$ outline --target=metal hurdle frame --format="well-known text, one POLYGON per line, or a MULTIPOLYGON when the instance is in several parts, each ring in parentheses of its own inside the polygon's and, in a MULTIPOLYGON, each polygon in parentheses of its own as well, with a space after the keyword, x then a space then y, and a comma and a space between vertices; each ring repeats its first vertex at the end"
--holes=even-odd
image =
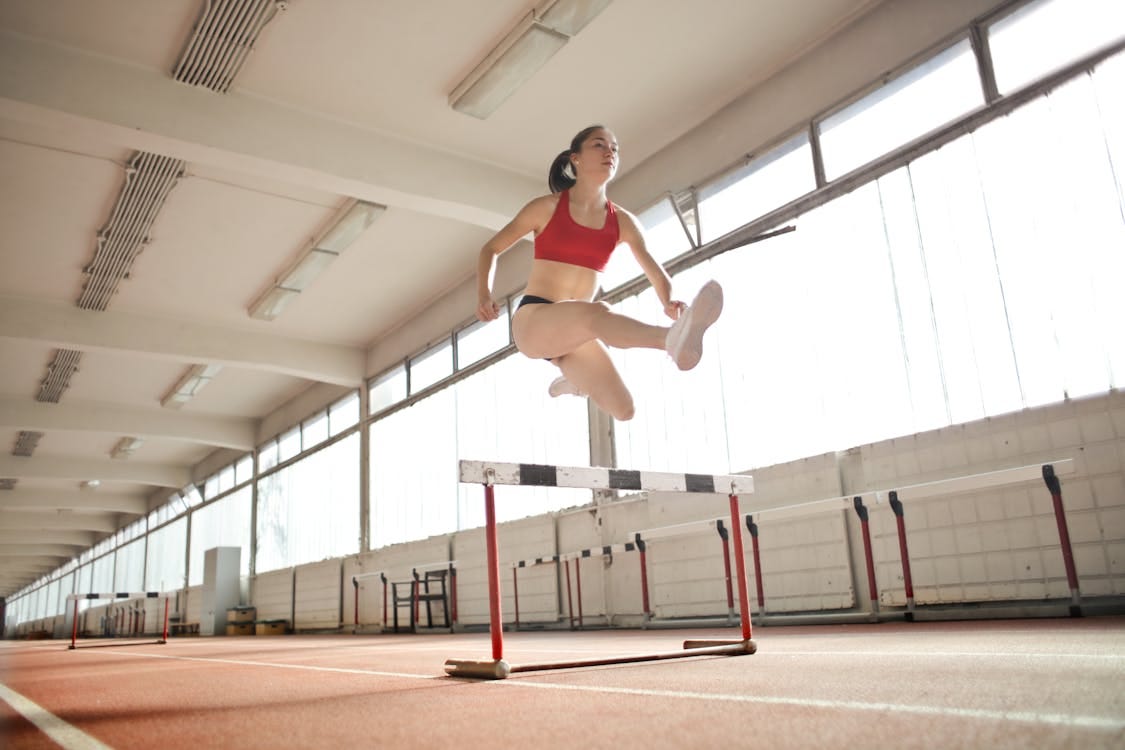
POLYGON ((583 559, 596 557, 600 558, 611 557, 615 554, 636 551, 640 548, 633 542, 596 546, 567 553, 516 561, 511 563, 515 613, 514 629, 518 631, 521 625, 519 611, 518 584, 518 571, 523 568, 528 568, 540 565, 563 563, 566 574, 568 607, 567 614, 571 630, 576 629, 574 626, 573 601, 571 596, 569 564, 571 560, 575 561, 575 573, 577 588, 578 614, 578 630, 583 628, 583 616, 581 586, 581 576, 579 563, 583 559))
POLYGON ((878 502, 888 502, 896 519, 906 601, 905 619, 913 621, 916 611, 912 575, 905 523, 903 501, 916 501, 934 497, 981 490, 1040 479, 1044 481, 1052 497, 1053 508, 1060 539, 1060 547, 1071 595, 1069 610, 1072 617, 1081 615, 1081 594, 1062 499, 1059 476, 1072 474, 1076 471, 1073 458, 1066 458, 1041 463, 909 485, 887 490, 879 490, 874 493, 878 502))
POLYGON ((512 673, 670 659, 710 655, 739 655, 756 653, 756 645, 752 639, 747 582, 742 542, 739 495, 754 493, 753 477, 743 475, 709 475, 628 470, 593 467, 562 467, 551 465, 505 463, 461 460, 460 465, 460 482, 483 484, 485 498, 486 540, 492 659, 487 661, 450 659, 445 662, 445 671, 449 676, 483 679, 504 679, 512 673), (510 665, 503 657, 503 629, 494 488, 496 484, 592 489, 689 493, 728 494, 738 572, 742 639, 738 640, 687 640, 680 651, 570 661, 510 665))
POLYGON ((647 549, 649 542, 712 530, 716 531, 722 543, 724 558, 724 571, 728 600, 728 608, 727 623, 732 624, 735 619, 735 612, 731 580, 730 555, 728 541, 729 533, 724 524, 724 518, 710 518, 633 532, 629 535, 635 540, 635 545, 639 552, 643 610, 642 627, 647 627, 655 618, 651 607, 649 595, 647 549))
MULTIPOLYGON (((68 650, 76 649, 79 613, 78 608, 79 602, 84 600, 89 601, 106 599, 113 600, 152 599, 164 598, 164 618, 161 638, 154 643, 166 644, 168 639, 170 599, 175 596, 175 592, 111 592, 109 593, 70 594, 66 598, 74 602, 73 610, 72 637, 68 650)), ((135 630, 136 626, 131 623, 130 630, 135 630)))

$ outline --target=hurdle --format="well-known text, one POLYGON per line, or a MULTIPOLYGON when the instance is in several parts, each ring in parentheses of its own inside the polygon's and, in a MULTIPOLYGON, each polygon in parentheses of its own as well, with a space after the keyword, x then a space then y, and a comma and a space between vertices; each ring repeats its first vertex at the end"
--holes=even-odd
POLYGON ((605 545, 577 550, 572 552, 544 557, 531 558, 512 562, 513 589, 515 618, 514 627, 518 631, 521 624, 520 620, 518 586, 518 569, 534 567, 539 565, 563 563, 566 575, 567 587, 568 617, 571 629, 574 629, 574 604, 571 596, 570 579, 570 561, 574 560, 578 607, 578 629, 583 629, 583 618, 580 561, 587 558, 597 557, 604 558, 620 553, 637 551, 638 547, 632 541, 619 544, 605 545))
POLYGON ((909 622, 916 615, 912 573, 905 524, 903 501, 915 501, 940 496, 981 490, 1040 479, 1044 481, 1052 497, 1053 509, 1060 540, 1060 546, 1071 595, 1070 614, 1075 617, 1081 615, 1081 597, 1078 580, 1058 476, 1075 473, 1074 459, 1067 458, 1046 462, 915 484, 875 492, 878 502, 888 502, 896 518, 901 564, 903 572, 904 591, 907 605, 905 617, 909 622))
MULTIPOLYGON (((108 593, 71 594, 66 599, 74 602, 73 609, 72 638, 69 646, 70 650, 76 649, 76 643, 78 634, 79 602, 105 599, 116 600, 149 599, 164 599, 164 615, 161 639, 155 642, 161 644, 167 644, 169 624, 169 600, 176 594, 167 592, 110 592, 108 593)), ((134 617, 140 624, 143 630, 143 619, 135 616, 135 610, 133 610, 134 617)), ((135 632, 138 624, 131 622, 130 629, 135 632)))
POLYGON ((512 673, 651 661, 710 655, 739 655, 756 653, 756 645, 752 639, 747 584, 740 523, 739 495, 753 493, 753 478, 749 476, 654 472, 591 467, 563 467, 548 465, 486 462, 461 460, 460 465, 460 482, 482 484, 484 488, 486 549, 489 590, 489 610, 492 659, 487 661, 450 659, 445 662, 445 671, 449 676, 483 679, 505 679, 512 673), (494 486, 498 484, 565 488, 719 494, 728 494, 738 572, 742 638, 738 640, 684 640, 682 650, 638 655, 625 655, 607 658, 524 664, 511 664, 504 660, 499 565, 494 486))
POLYGON ((387 589, 388 581, 383 571, 374 571, 376 572, 360 573, 352 576, 352 580, 354 596, 353 617, 353 632, 358 633, 360 626, 360 600, 359 596, 360 584, 360 579, 375 578, 380 578, 382 583, 383 593, 382 627, 385 631, 387 623, 387 589))
POLYGON ((648 543, 656 540, 672 538, 712 530, 716 531, 721 541, 724 559, 724 571, 728 608, 727 623, 733 623, 735 615, 730 554, 728 542, 729 534, 722 518, 712 518, 632 532, 630 536, 634 539, 640 553, 639 557, 641 578, 643 617, 642 627, 646 627, 655 617, 650 605, 648 578, 648 543))

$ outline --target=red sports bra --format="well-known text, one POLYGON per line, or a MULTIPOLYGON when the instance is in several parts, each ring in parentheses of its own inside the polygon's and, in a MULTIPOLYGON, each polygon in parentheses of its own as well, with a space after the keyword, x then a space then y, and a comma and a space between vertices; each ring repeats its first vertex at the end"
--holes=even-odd
POLYGON ((613 203, 607 200, 605 225, 600 229, 593 229, 576 223, 570 215, 569 204, 569 191, 562 191, 552 218, 535 239, 535 258, 582 266, 599 272, 604 270, 611 254, 619 242, 619 225, 613 203))

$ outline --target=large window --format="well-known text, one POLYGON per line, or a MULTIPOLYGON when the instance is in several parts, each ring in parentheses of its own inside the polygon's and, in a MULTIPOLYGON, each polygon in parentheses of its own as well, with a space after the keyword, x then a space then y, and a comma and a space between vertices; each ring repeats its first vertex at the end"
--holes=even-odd
POLYGON ((1009 93, 1097 49, 1125 38, 1125 4, 1115 0, 1049 0, 1029 4, 995 23, 987 30, 995 70, 997 86, 1001 93, 1009 93))
POLYGON ((808 135, 804 133, 794 137, 760 157, 752 160, 699 190, 700 223, 704 242, 711 241, 788 202, 815 189, 813 162, 808 135))
POLYGON ((174 591, 182 588, 185 584, 186 539, 187 522, 186 518, 180 518, 150 533, 147 554, 145 589, 149 591, 174 591))
POLYGON ((354 553, 359 549, 359 434, 353 433, 259 480, 257 527, 256 573, 272 570, 354 553))
MULTIPOLYGON (((752 468, 1120 387, 1125 369, 1125 298, 1116 290, 1125 274, 1125 205, 1115 177, 1125 169, 1125 131, 1120 91, 1125 90, 1125 58, 1118 56, 1041 99, 797 219, 797 231, 718 258, 675 278, 681 295, 712 275, 726 284, 726 307, 698 370, 682 374, 650 352, 631 351, 621 354, 627 381, 637 392, 638 418, 617 426, 619 465, 703 471, 752 468)), ((641 317, 660 314, 650 292, 622 306, 641 317)))
POLYGON ((144 581, 145 549, 145 539, 143 537, 118 548, 116 552, 116 560, 113 591, 118 592, 137 592, 142 589, 144 581))
MULTIPOLYGON (((587 465, 589 461, 588 413, 583 399, 550 399, 546 388, 558 371, 548 363, 514 355, 409 407, 373 423, 371 427, 371 508, 370 543, 373 548, 484 525, 483 499, 479 488, 460 485, 457 474, 458 459, 587 465)), ((538 488, 515 492, 519 497, 497 505, 497 519, 506 521, 590 501, 590 492, 538 488)))
POLYGON ((895 148, 929 132, 984 103, 975 56, 967 38, 852 104, 831 115, 818 125, 827 180, 832 180, 895 148))
POLYGON ((245 576, 249 574, 252 489, 246 487, 209 504, 195 509, 190 516, 191 524, 188 586, 194 586, 204 583, 204 566, 205 552, 209 549, 221 546, 241 548, 240 573, 245 576))

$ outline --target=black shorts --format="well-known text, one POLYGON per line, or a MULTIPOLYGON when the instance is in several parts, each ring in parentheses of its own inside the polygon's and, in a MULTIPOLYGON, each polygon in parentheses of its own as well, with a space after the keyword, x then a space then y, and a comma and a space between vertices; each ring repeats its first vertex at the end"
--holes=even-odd
POLYGON ((532 304, 553 304, 553 301, 545 298, 534 295, 524 295, 517 306, 517 310, 525 305, 532 304))

